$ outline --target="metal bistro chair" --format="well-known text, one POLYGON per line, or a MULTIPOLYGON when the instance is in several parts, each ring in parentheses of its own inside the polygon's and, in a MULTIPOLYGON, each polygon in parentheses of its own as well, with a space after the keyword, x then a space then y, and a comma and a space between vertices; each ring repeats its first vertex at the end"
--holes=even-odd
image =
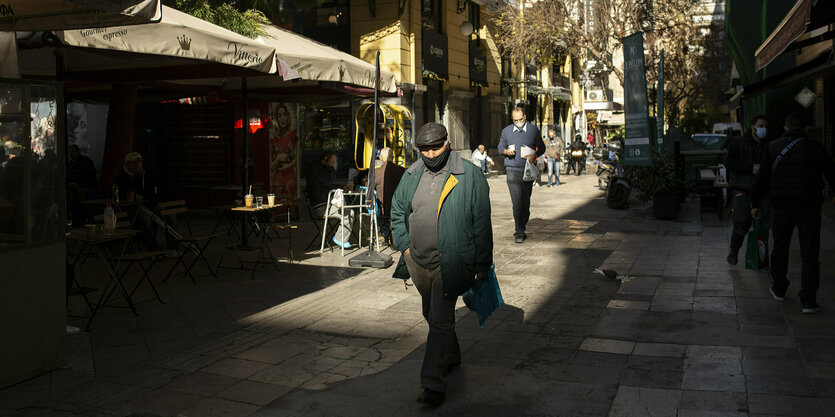
MULTIPOLYGON (((359 209, 359 247, 362 248, 362 233, 364 224, 363 217, 369 217, 369 246, 373 245, 376 240, 376 251, 380 250, 379 240, 376 235, 379 235, 379 229, 377 220, 380 215, 381 211, 380 205, 375 203, 372 207, 376 208, 376 211, 372 211, 372 209, 363 207, 359 209)), ((363 193, 367 193, 367 187, 363 186, 358 187, 363 193)), ((377 197, 376 189, 373 193, 375 201, 377 197)))
POLYGON ((205 255, 205 251, 208 246, 218 235, 216 234, 193 234, 187 214, 188 209, 184 200, 178 200, 174 201, 159 203, 160 213, 163 219, 165 226, 166 232, 172 235, 177 243, 176 248, 178 256, 177 262, 173 266, 163 281, 168 280, 179 264, 182 264, 185 269, 185 273, 196 285, 196 281, 191 271, 198 260, 202 260, 212 276, 217 279, 215 271, 210 265, 205 255), (168 216, 176 215, 181 214, 182 218, 186 225, 187 235, 180 235, 168 222, 168 216), (194 253, 195 256, 190 263, 186 264, 185 255, 189 251, 194 253), (180 245, 181 243, 184 247, 181 251, 180 245))
MULTIPOLYGON (((142 272, 142 275, 133 288, 130 293, 131 298, 143 281, 147 281, 159 302, 165 304, 157 289, 153 283, 150 276, 150 272, 158 260, 164 253, 163 251, 143 250, 145 245, 139 245, 135 241, 131 241, 129 247, 132 252, 124 254, 121 259, 126 264, 123 270, 118 275, 118 281, 123 281, 125 277, 131 269, 134 264, 138 264, 142 272)), ((132 225, 127 213, 123 211, 115 212, 116 216, 116 229, 130 229, 132 225)), ((93 218, 95 223, 103 225, 104 221, 104 215, 95 215, 93 218)), ((117 288, 115 287, 111 290, 111 294, 117 288)))

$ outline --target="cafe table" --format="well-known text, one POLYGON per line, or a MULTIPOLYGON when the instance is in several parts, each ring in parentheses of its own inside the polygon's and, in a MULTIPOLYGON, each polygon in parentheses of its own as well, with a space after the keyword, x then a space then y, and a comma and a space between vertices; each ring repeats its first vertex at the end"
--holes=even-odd
MULTIPOLYGON (((254 203, 251 207, 241 206, 230 207, 229 211, 237 218, 232 224, 238 223, 249 224, 252 226, 252 231, 262 235, 261 244, 257 247, 249 247, 248 242, 249 232, 244 231, 240 236, 240 244, 230 247, 236 252, 239 263, 239 269, 243 269, 244 262, 241 258, 240 253, 241 250, 259 250, 258 260, 254 261, 257 265, 253 269, 253 277, 258 264, 264 259, 264 252, 271 252, 265 241, 264 236, 269 230, 269 226, 272 222, 273 212, 278 209, 286 206, 282 203, 277 203, 272 205, 264 204, 258 208, 254 203)), ((235 228, 227 228, 227 235, 230 241, 234 242, 234 238, 231 231, 235 228)), ((218 265, 218 269, 222 267, 223 256, 222 255, 218 265)))
POLYGON ((112 231, 97 231, 91 234, 87 228, 75 228, 66 236, 66 240, 77 243, 81 246, 77 256, 72 260, 71 264, 74 269, 81 257, 88 249, 93 250, 101 261, 109 277, 109 281, 104 287, 98 300, 94 305, 86 326, 88 329, 99 309, 106 305, 115 290, 119 291, 135 316, 138 315, 131 299, 131 295, 124 286, 120 276, 117 271, 130 241, 140 231, 128 229, 116 229, 112 231))

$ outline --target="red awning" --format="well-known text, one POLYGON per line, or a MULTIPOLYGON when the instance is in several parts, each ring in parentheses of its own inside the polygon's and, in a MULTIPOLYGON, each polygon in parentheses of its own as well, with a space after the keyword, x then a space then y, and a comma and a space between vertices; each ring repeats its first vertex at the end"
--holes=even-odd
POLYGON ((758 71, 766 66, 775 58, 783 52, 793 42, 806 31, 811 21, 812 0, 798 0, 794 6, 771 34, 755 52, 755 70, 758 71))

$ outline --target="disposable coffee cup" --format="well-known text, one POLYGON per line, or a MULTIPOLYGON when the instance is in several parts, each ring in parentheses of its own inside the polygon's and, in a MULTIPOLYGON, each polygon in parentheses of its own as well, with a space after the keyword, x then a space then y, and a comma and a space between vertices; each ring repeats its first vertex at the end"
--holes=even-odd
POLYGON ((263 197, 261 196, 257 197, 256 198, 256 208, 262 208, 263 204, 263 197))
POLYGON ((270 206, 274 206, 275 202, 275 194, 270 193, 267 196, 268 205, 270 206))
POLYGON ((515 152, 516 148, 515 144, 509 144, 507 148, 508 148, 508 150, 515 152))
POLYGON ((94 224, 88 224, 86 225, 85 226, 86 232, 86 236, 89 238, 94 238, 96 233, 97 226, 94 224))
POLYGON ((253 201, 253 196, 252 194, 249 194, 245 195, 245 207, 250 208, 252 207, 253 201))

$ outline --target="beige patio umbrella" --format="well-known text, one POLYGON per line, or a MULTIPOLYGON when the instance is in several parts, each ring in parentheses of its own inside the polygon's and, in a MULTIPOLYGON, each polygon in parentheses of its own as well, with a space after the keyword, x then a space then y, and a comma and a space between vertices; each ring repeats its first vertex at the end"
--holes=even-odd
MULTIPOLYGON (((357 95, 370 96, 374 94, 375 84, 375 66, 361 59, 293 32, 270 25, 264 26, 266 33, 255 40, 275 48, 278 70, 276 74, 247 77, 247 89, 250 98, 262 100, 291 97, 298 102, 323 96, 357 95)), ((233 77, 218 78, 208 77, 203 79, 171 80, 172 84, 185 86, 190 85, 212 88, 235 95, 243 90, 242 79, 233 77)), ((381 92, 388 95, 396 94, 398 90, 394 74, 381 70, 381 92)))
MULTIPOLYGON (((282 77, 286 81, 294 79, 300 79, 308 81, 324 81, 335 82, 375 89, 375 65, 356 57, 287 30, 270 25, 265 25, 266 34, 258 38, 266 44, 275 47, 282 77)), ((381 70, 381 90, 390 93, 396 92, 397 88, 394 74, 381 70)), ((249 88, 257 88, 262 79, 253 79, 249 88)))
POLYGON ((0 5, 0 31, 27 31, 60 30, 89 27, 99 27, 117 25, 139 24, 159 21, 161 17, 161 0, 4 0, 0 5))
MULTIPOLYGON (((78 29, 59 32, 56 34, 66 46, 88 49, 102 55, 101 51, 110 51, 142 54, 148 61, 148 67, 161 67, 175 65, 198 65, 210 62, 251 69, 263 73, 272 73, 276 71, 275 48, 267 45, 163 5, 163 17, 159 22, 136 25, 78 29), (192 59, 192 62, 180 62, 183 58, 192 59)), ((137 68, 136 62, 124 62, 118 57, 116 60, 88 60, 72 64, 85 67, 89 70, 103 69, 137 68)), ((166 79, 162 74, 149 74, 158 79, 166 79)))

